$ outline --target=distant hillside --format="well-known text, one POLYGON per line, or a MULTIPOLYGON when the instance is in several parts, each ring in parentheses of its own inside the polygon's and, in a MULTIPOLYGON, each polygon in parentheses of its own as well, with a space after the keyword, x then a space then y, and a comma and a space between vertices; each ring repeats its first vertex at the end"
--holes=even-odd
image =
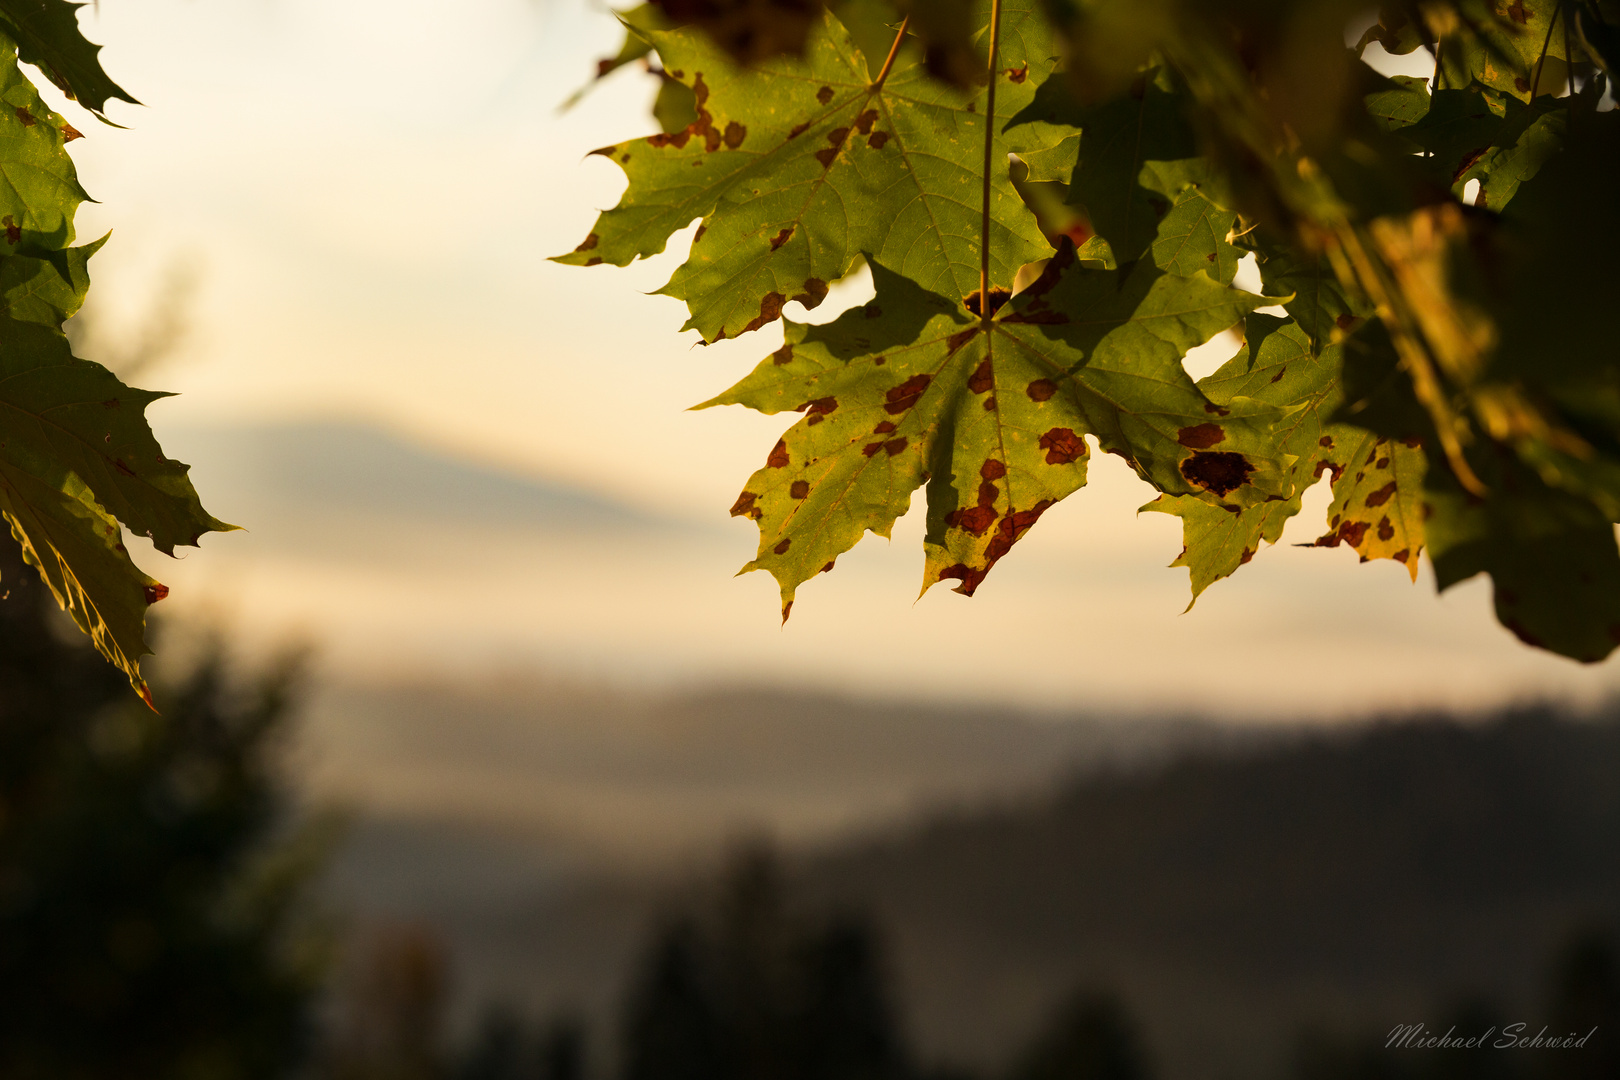
POLYGON ((1290 1039, 1305 1022, 1375 1032, 1438 1015, 1462 995, 1483 994, 1526 1021, 1540 994, 1546 963, 1571 932, 1588 924, 1620 929, 1620 723, 1580 724, 1527 715, 1477 728, 1435 723, 1390 725, 1235 757, 1189 758, 1151 776, 1090 778, 1047 805, 937 823, 912 835, 867 844, 813 863, 805 872, 808 894, 870 907, 892 932, 902 996, 921 1044, 946 1057, 988 1065, 1023 1040, 1054 1001, 1081 982, 1119 990, 1137 1013, 1168 1077, 1263 1075, 1280 1064, 1290 1039))
POLYGON ((672 524, 651 514, 574 485, 478 463, 363 423, 306 422, 256 426, 165 430, 165 447, 180 459, 195 462, 194 478, 218 512, 274 525, 289 517, 296 520, 365 517, 423 524, 434 522, 463 529, 494 528, 584 531, 649 529, 672 524))
MULTIPOLYGON (((1437 1018, 1464 995, 1484 994, 1519 1019, 1534 1020, 1548 959, 1573 930, 1591 925, 1620 928, 1620 723, 1577 723, 1527 715, 1475 727, 1424 721, 1198 753, 1147 771, 1092 774, 1064 790, 977 812, 956 810, 927 825, 797 858, 795 874, 802 901, 870 911, 888 938, 896 995, 923 1056, 994 1072, 1072 988, 1085 985, 1118 991, 1140 1021, 1164 1079, 1278 1076, 1302 1024, 1365 1033, 1437 1018)), ((654 916, 684 894, 647 879, 564 886, 552 879, 525 903, 510 893, 494 908, 438 916, 462 958, 464 1005, 501 996, 539 1013, 562 1006, 581 1007, 604 1036, 613 1030, 620 993, 654 916)))

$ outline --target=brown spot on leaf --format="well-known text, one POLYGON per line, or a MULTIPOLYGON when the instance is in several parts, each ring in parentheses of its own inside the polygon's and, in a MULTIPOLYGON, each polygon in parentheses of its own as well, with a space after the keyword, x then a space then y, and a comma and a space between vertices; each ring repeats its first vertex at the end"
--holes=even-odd
POLYGON ((970 327, 953 335, 947 339, 948 355, 953 354, 974 338, 979 332, 979 327, 970 327))
POLYGON ((975 394, 986 393, 994 388, 993 362, 987 358, 978 366, 968 380, 968 386, 971 392, 975 394))
POLYGON ((739 496, 730 511, 730 515, 734 517, 742 516, 751 518, 756 520, 762 515, 762 511, 756 506, 757 494, 750 491, 744 490, 739 496))
POLYGON ((1224 417, 1230 415, 1230 410, 1223 408, 1212 403, 1206 402, 1203 407, 1204 411, 1209 414, 1224 417))
POLYGON ((834 129, 826 138, 830 146, 814 153, 816 158, 823 168, 829 168, 837 156, 849 134, 850 130, 847 126, 834 129))
POLYGON ((1394 494, 1397 486, 1395 481, 1391 481, 1366 497, 1365 504, 1368 508, 1374 508, 1385 504, 1394 494))
POLYGON ((722 140, 726 146, 732 149, 737 149, 744 142, 747 132, 746 126, 732 120, 727 125, 722 136, 722 140))
POLYGON ((71 125, 64 122, 61 128, 65 144, 84 137, 82 132, 79 131, 71 125))
POLYGON ((802 287, 804 291, 791 298, 807 309, 813 309, 818 306, 828 294, 829 290, 828 284, 822 279, 812 277, 806 279, 802 287))
POLYGON ((907 449, 908 441, 906 437, 900 437, 886 442, 883 447, 889 456, 892 457, 907 449))
POLYGON ((981 507, 993 507, 1000 493, 998 487, 988 479, 981 481, 977 496, 977 505, 981 507))
POLYGON ((997 398, 993 395, 985 399, 983 408, 987 411, 995 411, 997 407, 997 398))
POLYGON ((1280 381, 1286 373, 1286 364, 1277 371, 1277 372, 1269 381, 1274 384, 1280 381))
POLYGON ((759 316, 754 319, 743 328, 743 332, 753 331, 779 318, 786 299, 779 293, 771 291, 762 298, 759 316))
POLYGON ((1392 558, 1396 561, 1404 564, 1407 563, 1411 555, 1410 548, 1405 548, 1393 554, 1392 558))
POLYGON ((1036 402, 1044 402, 1052 398, 1057 393, 1057 385, 1051 380, 1043 378, 1031 382, 1026 389, 1027 397, 1036 402))
POLYGON ((791 344, 785 344, 782 348, 776 351, 772 354, 773 364, 779 366, 785 365, 791 362, 793 358, 793 350, 791 344))
POLYGON ((896 430, 896 426, 893 422, 887 421, 882 421, 874 429, 874 434, 887 434, 896 430))
POLYGON ((694 245, 702 239, 707 230, 707 226, 706 223, 700 223, 696 231, 695 230, 693 241, 694 245))
POLYGON ((773 252, 777 250, 789 240, 795 232, 794 227, 790 226, 781 230, 770 242, 770 247, 773 252))
POLYGON ((981 536, 995 521, 998 516, 997 512, 993 506, 980 505, 973 508, 957 512, 956 526, 965 530, 976 536, 981 536))
POLYGON ((1053 428, 1040 437, 1039 448, 1046 451, 1045 462, 1052 465, 1062 465, 1071 463, 1086 455, 1087 449, 1083 439, 1070 428, 1053 428))
POLYGON ((1335 464, 1328 460, 1324 459, 1317 462, 1313 471, 1313 478, 1320 478, 1325 471, 1332 471, 1332 482, 1336 483, 1343 473, 1343 467, 1335 464))
POLYGON ((1336 547, 1342 542, 1354 548, 1360 547, 1370 523, 1359 521, 1347 522, 1338 525, 1337 530, 1315 540, 1315 546, 1336 547))
POLYGON ((816 97, 819 102, 824 105, 831 101, 832 97, 834 96, 834 92, 830 86, 822 86, 817 92, 816 97))
POLYGON ((882 311, 880 307, 874 302, 864 305, 863 311, 864 317, 869 320, 881 317, 882 311))
POLYGON ((788 134, 788 139, 791 140, 796 138, 807 130, 811 126, 809 121, 794 126, 788 134))
POLYGON ((785 443, 785 439, 780 439, 768 456, 766 464, 771 468, 779 468, 786 467, 790 462, 789 453, 785 443))
POLYGON ((1378 538, 1382 541, 1388 541, 1392 539, 1394 535, 1394 529, 1389 517, 1385 514, 1378 523, 1377 532, 1378 538))
POLYGON ((833 570, 835 565, 836 560, 831 560, 823 566, 819 572, 822 573, 827 573, 833 570))
POLYGON ((778 555, 784 554, 789 550, 791 543, 791 538, 784 539, 773 548, 773 552, 778 555))
POLYGON ((883 448, 883 442, 879 441, 863 445, 862 452, 865 457, 871 457, 883 448))
POLYGON ((906 411, 914 406, 931 383, 931 376, 925 373, 916 375, 888 391, 885 396, 885 410, 892 415, 897 415, 906 411))
POLYGON ((1240 565, 1246 564, 1250 562, 1256 553, 1255 549, 1251 548, 1245 548, 1240 559, 1240 565))
POLYGON ((974 569, 961 562, 950 567, 941 570, 938 576, 938 580, 959 579, 962 583, 956 591, 971 596, 979 584, 983 581, 986 571, 974 569))
POLYGON ((150 606, 168 597, 170 591, 168 587, 162 584, 152 584, 144 587, 145 602, 150 606))
POLYGON ((1246 483, 1254 468, 1241 453, 1201 451, 1194 454, 1180 464, 1180 471, 1189 482, 1219 496, 1224 496, 1246 483))
POLYGON ((1016 69, 1008 69, 1006 72, 1008 79, 1015 84, 1021 84, 1026 81, 1028 74, 1028 65, 1027 63, 1016 69))
POLYGON ((136 473, 121 459, 114 459, 114 465, 119 471, 130 477, 135 477, 136 473))
POLYGON ((878 112, 874 109, 867 109, 858 116, 854 123, 857 130, 863 135, 869 134, 879 117, 878 112))
POLYGON ((1534 15, 1534 11, 1526 8, 1522 0, 1515 0, 1508 8, 1507 13, 1513 21, 1524 26, 1534 15))
POLYGON ((1214 423, 1206 423, 1182 428, 1178 431, 1177 440, 1181 445, 1195 449, 1207 449, 1224 441, 1226 437, 1223 429, 1214 423))
POLYGON ((835 397, 829 396, 818 399, 803 403, 795 411, 807 411, 812 415, 825 415, 834 412, 838 407, 838 403, 835 397))
POLYGON ((1342 331, 1348 331, 1357 325, 1360 321, 1357 317, 1347 314, 1340 314, 1335 321, 1335 325, 1342 331))
POLYGON ((1319 446, 1328 449, 1332 449, 1334 445, 1332 437, 1324 434, 1318 441, 1319 446))
POLYGON ((808 481, 801 479, 793 482, 790 488, 790 497, 801 500, 807 498, 810 488, 808 481))
POLYGON ((869 137, 867 141, 868 146, 875 150, 881 150, 886 143, 890 139, 889 133, 879 130, 872 133, 869 137))
POLYGON ((985 461, 980 470, 981 478, 987 481, 994 481, 1004 478, 1008 472, 1005 463, 997 459, 992 458, 985 461))
POLYGON ((1385 469, 1389 466, 1390 460, 1387 456, 1379 459, 1375 464, 1375 468, 1380 469, 1385 469))
POLYGON ((599 238, 598 234, 591 232, 580 245, 576 248, 576 252, 583 252, 593 250, 599 245, 599 238))
POLYGON ((15 110, 16 116, 25 128, 31 128, 37 122, 27 109, 22 107, 17 107, 15 110))

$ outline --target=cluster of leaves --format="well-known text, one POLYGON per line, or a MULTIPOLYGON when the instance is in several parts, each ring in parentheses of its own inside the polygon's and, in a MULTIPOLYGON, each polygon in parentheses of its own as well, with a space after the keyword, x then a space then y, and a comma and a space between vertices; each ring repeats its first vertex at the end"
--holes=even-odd
POLYGON ((785 322, 786 345, 712 402, 800 414, 731 510, 759 523, 758 568, 779 579, 785 617, 797 588, 871 531, 884 535, 926 484, 925 589, 948 578, 969 594, 1046 509, 1085 484, 1089 437, 1162 493, 1148 508, 1181 517, 1194 596, 1278 540, 1307 488, 1326 477, 1334 497, 1320 545, 1398 561, 1414 575, 1427 548, 1441 588, 1489 572, 1500 620, 1524 641, 1585 661, 1601 660, 1620 642, 1620 373, 1606 323, 1620 218, 1609 189, 1620 167, 1620 117, 1604 104, 1620 39, 1620 6, 1609 0, 1394 0, 1356 46, 1345 35, 1363 6, 1353 0, 669 0, 621 13, 628 43, 602 70, 657 56, 659 133, 598 150, 625 170, 630 187, 563 263, 620 265, 661 252, 674 232, 701 218, 689 256, 662 291, 685 302, 705 342, 770 325, 790 300, 815 308, 833 282, 868 264, 876 299, 822 326, 785 322), (1383 77, 1360 59, 1373 42, 1398 55, 1426 49, 1436 58, 1433 79, 1383 77), (1244 344, 1218 372, 1194 383, 1184 354, 1232 327, 1244 344), (1253 257, 1263 296, 1233 287, 1241 262, 1253 257))
POLYGON ((33 65, 70 97, 100 118, 109 100, 135 101, 104 73, 95 47, 79 33, 76 4, 60 0, 0 0, 0 228, 5 229, 0 251, 0 513, 57 600, 150 704, 150 697, 140 673, 146 607, 167 595, 167 589, 135 567, 123 542, 123 528, 145 537, 167 555, 178 545, 195 545, 202 533, 232 528, 204 511, 181 463, 165 456, 145 420, 144 407, 164 394, 130 388, 102 366, 73 356, 62 326, 82 305, 89 283, 87 263, 104 240, 74 246, 74 214, 87 198, 65 146, 82 135, 45 104, 18 62, 33 65))

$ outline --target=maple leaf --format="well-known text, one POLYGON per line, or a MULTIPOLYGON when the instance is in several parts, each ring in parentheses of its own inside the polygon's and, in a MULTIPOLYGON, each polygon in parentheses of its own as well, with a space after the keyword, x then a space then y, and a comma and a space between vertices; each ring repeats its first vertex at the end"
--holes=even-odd
MULTIPOLYGON (((782 57, 741 70, 701 33, 690 29, 646 33, 670 75, 693 89, 699 118, 685 129, 599 150, 625 170, 631 182, 618 206, 602 214, 584 243, 558 261, 582 265, 604 262, 619 265, 662 251, 671 233, 702 217, 689 257, 661 292, 687 301, 693 327, 708 341, 734 336, 773 322, 789 300, 813 308, 865 251, 937 294, 962 298, 978 288, 986 88, 961 90, 930 78, 916 46, 902 40, 888 73, 859 50, 834 14, 825 12, 801 59, 782 57)), ((1004 166, 991 175, 992 227, 989 239, 992 282, 1009 289, 1019 267, 1052 254, 1033 215, 1023 205, 1004 166)), ((1007 110, 1021 108, 1053 65, 1033 0, 1014 0, 1004 15, 1010 30, 998 67, 998 93, 1007 110)), ((995 135, 999 162, 1009 153, 1045 149, 1053 134, 1043 127, 995 135)))
POLYGON ((827 568, 868 530, 887 536, 917 487, 929 484, 924 589, 951 578, 970 596, 993 567, 1051 505, 1084 485, 1089 435, 1163 490, 1198 496, 1237 508, 1278 495, 1283 469, 1270 450, 1275 409, 1239 398, 1220 408, 1199 392, 1181 366, 1181 357, 1264 301, 1201 276, 1167 275, 1145 260, 1126 272, 1085 268, 1066 244, 1035 285, 1003 305, 989 321, 872 260, 876 299, 822 327, 787 323, 787 344, 743 381, 703 406, 738 403, 766 412, 803 411, 806 415, 778 443, 731 511, 760 524, 760 552, 745 569, 767 569, 780 581, 785 617, 799 584, 827 568))
POLYGON ((143 415, 146 404, 169 395, 129 388, 100 365, 73 357, 60 324, 79 308, 88 285, 87 262, 100 242, 44 259, 15 255, 0 257, 0 483, 0 504, 29 562, 38 569, 65 609, 144 694, 138 659, 146 650, 142 633, 145 609, 168 591, 134 567, 123 544, 120 522, 170 555, 177 545, 195 545, 203 532, 233 529, 204 511, 187 476, 188 466, 164 456, 143 415))
POLYGON ((1405 444, 1332 419, 1344 405, 1342 345, 1318 349, 1298 321, 1254 313, 1248 317, 1246 342, 1235 357, 1197 385, 1214 403, 1223 404, 1240 397, 1276 406, 1286 415, 1276 424, 1275 437, 1288 466, 1288 497, 1230 510, 1185 496, 1166 495, 1142 508, 1183 518, 1184 550, 1171 565, 1188 568, 1194 601, 1209 586, 1251 560, 1264 544, 1277 543, 1288 520, 1300 512, 1303 493, 1326 474, 1333 485, 1334 500, 1329 512, 1329 532, 1316 541, 1317 546, 1351 545, 1364 559, 1391 558, 1403 564, 1415 580, 1423 541, 1422 485, 1425 459, 1415 440, 1405 444))
POLYGON ((101 46, 90 43, 79 30, 77 12, 84 4, 58 0, 0 0, 0 29, 15 42, 22 61, 37 66, 65 93, 105 121, 104 109, 108 100, 120 100, 133 104, 140 104, 108 76, 98 58, 101 46))

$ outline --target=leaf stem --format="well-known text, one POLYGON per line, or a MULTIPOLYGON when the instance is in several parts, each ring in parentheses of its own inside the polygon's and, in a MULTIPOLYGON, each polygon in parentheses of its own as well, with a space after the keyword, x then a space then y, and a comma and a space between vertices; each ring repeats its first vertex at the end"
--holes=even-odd
POLYGON ((889 75, 895 62, 907 31, 910 16, 908 14, 903 20, 898 29, 893 43, 880 71, 871 84, 873 90, 881 87, 889 75))
POLYGON ((1539 84, 1548 55, 1554 29, 1557 24, 1562 9, 1561 5, 1555 5, 1541 51, 1536 64, 1531 89, 1531 102, 1532 106, 1539 91, 1539 84))
POLYGON ((988 60, 988 84, 985 121, 986 130, 982 190, 982 217, 979 304, 981 323, 988 327, 993 313, 990 305, 989 288, 992 177, 996 87, 997 83, 997 55, 999 43, 999 27, 1002 5, 1001 0, 992 0, 992 6, 988 60))

